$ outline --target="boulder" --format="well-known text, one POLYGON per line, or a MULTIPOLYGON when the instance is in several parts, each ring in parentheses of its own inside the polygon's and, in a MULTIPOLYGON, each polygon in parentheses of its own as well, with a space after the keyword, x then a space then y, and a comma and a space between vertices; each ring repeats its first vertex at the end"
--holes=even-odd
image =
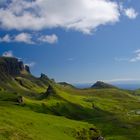
POLYGON ((24 102, 23 96, 18 96, 17 99, 17 101, 19 104, 23 104, 24 102))

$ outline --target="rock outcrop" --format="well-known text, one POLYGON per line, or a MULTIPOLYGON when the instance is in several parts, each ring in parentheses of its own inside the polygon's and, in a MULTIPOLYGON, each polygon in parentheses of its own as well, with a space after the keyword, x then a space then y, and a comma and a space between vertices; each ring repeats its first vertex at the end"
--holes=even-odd
POLYGON ((3 73, 7 75, 15 76, 20 74, 24 71, 28 73, 30 73, 30 70, 28 66, 24 65, 24 63, 23 62, 18 60, 17 58, 9 57, 0 57, 0 73, 3 73))

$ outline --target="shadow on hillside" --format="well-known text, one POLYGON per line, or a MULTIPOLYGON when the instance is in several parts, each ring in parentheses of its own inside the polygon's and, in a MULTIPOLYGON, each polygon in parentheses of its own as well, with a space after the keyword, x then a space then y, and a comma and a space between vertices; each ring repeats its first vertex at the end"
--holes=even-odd
POLYGON ((124 122, 119 119, 115 114, 102 110, 101 109, 96 107, 92 109, 81 106, 70 102, 66 100, 63 102, 59 102, 51 106, 47 106, 46 104, 42 102, 42 103, 40 106, 35 104, 31 106, 26 105, 29 107, 34 111, 39 113, 43 113, 48 114, 59 116, 63 116, 69 119, 81 121, 88 122, 88 123, 96 125, 101 131, 105 137, 108 136, 114 136, 115 139, 115 136, 123 136, 129 139, 134 139, 134 137, 137 139, 138 136, 136 136, 135 131, 136 128, 133 127, 136 127, 132 125, 124 122))

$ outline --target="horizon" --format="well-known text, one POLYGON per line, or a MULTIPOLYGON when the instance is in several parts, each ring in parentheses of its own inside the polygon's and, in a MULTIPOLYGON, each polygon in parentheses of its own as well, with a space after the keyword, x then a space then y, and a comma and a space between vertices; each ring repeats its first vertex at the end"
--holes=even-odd
POLYGON ((96 0, 92 1, 88 0, 77 1, 76 3, 72 1, 67 3, 63 0, 59 3, 55 0, 53 2, 34 1, 34 2, 23 0, 24 1, 10 0, 5 1, 0 1, 0 53, 3 56, 20 58, 27 64, 31 67, 31 71, 33 75, 38 76, 42 73, 46 74, 48 77, 53 78, 57 81, 62 82, 64 81, 70 83, 92 83, 96 81, 115 82, 140 82, 140 71, 139 73, 140 65, 140 46, 139 40, 140 32, 139 27, 140 19, 139 12, 140 14, 139 2, 135 0, 133 1, 127 0, 123 2, 121 0, 109 1, 102 0, 100 2, 96 0), (67 8, 61 7, 64 2, 67 8), (5 13, 9 18, 5 18, 5 13), (54 14, 54 19, 50 18, 54 14), (38 8, 41 10, 37 13, 38 8), (96 6, 93 5, 95 1, 96 6), (77 12, 79 10, 84 12, 77 12), (96 10, 97 14, 94 14, 96 10), (88 13, 94 13, 91 15, 88 13))

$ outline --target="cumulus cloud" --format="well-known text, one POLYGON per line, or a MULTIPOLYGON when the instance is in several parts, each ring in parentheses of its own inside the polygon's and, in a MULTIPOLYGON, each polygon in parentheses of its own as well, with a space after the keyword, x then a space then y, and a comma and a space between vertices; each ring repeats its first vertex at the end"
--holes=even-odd
POLYGON ((5 57, 14 57, 13 52, 11 51, 7 51, 3 53, 2 56, 5 57))
POLYGON ((135 19, 138 15, 138 13, 134 10, 136 9, 130 8, 126 8, 128 9, 124 9, 124 13, 127 17, 131 19, 135 19))
POLYGON ((58 37, 54 34, 50 35, 41 36, 38 40, 42 42, 46 42, 52 44, 56 43, 58 41, 58 37))
POLYGON ((131 61, 129 62, 135 62, 140 61, 140 49, 139 49, 135 51, 134 50, 135 56, 129 60, 131 61))
POLYGON ((15 35, 14 41, 17 42, 21 42, 29 44, 34 44, 33 40, 32 42, 32 38, 31 34, 25 33, 22 33, 18 34, 16 37, 15 35))
POLYGON ((39 42, 43 43, 47 43, 52 44, 57 43, 58 39, 58 36, 54 34, 50 35, 44 35, 38 36, 40 35, 35 35, 27 33, 23 33, 25 32, 15 35, 11 35, 7 34, 5 36, 1 37, 0 38, 0 42, 10 43, 12 42, 16 43, 14 42, 29 44, 37 44, 39 42), (34 39, 35 37, 39 39, 34 39))
POLYGON ((31 34, 25 33, 19 33, 21 34, 10 36, 12 35, 6 34, 5 36, 1 37, 0 38, 0 42, 10 43, 11 42, 20 42, 28 44, 34 44, 33 40, 32 42, 32 38, 31 34))
POLYGON ((119 6, 116 2, 109 0, 55 0, 36 0, 32 1, 22 0, 11 0, 9 4, 4 8, 0 8, 0 27, 4 28, 5 29, 10 29, 25 30, 23 29, 32 30, 41 30, 45 28, 54 28, 59 27, 67 29, 71 29, 79 31, 84 33, 89 34, 99 26, 102 25, 111 24, 115 23, 119 21, 120 13, 119 6))
POLYGON ((11 42, 11 38, 8 34, 2 37, 0 37, 0 42, 11 42))

